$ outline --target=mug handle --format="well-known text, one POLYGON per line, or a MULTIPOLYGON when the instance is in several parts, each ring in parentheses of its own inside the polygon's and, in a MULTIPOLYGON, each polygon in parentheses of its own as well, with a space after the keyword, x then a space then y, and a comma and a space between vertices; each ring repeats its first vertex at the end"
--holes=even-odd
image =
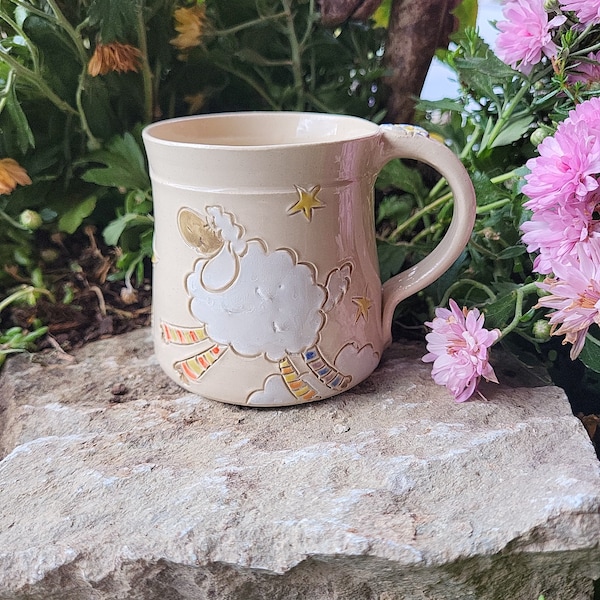
POLYGON ((470 239, 476 216, 476 198, 473 186, 466 170, 460 160, 447 146, 429 137, 428 133, 422 128, 410 125, 386 125, 380 125, 382 149, 380 168, 394 158, 402 158, 415 159, 429 165, 438 171, 447 181, 454 197, 454 207, 452 219, 446 234, 432 252, 415 265, 391 278, 383 284, 383 299, 382 318, 383 330, 388 337, 386 345, 391 342, 391 330, 394 311, 399 302, 423 289, 444 274, 460 255, 470 239))

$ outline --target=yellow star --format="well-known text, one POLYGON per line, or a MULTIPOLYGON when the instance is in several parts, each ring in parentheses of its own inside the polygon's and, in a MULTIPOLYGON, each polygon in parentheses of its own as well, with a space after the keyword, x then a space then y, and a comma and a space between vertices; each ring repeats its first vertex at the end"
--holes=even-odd
POLYGON ((321 208, 325 206, 317 196, 321 189, 321 185, 316 185, 308 191, 301 187, 295 186, 299 196, 299 200, 289 210, 289 214, 294 214, 302 211, 309 222, 312 218, 312 211, 317 208, 321 208))
POLYGON ((353 297, 352 302, 357 305, 357 310, 355 322, 356 324, 361 317, 368 321, 368 313, 373 304, 371 300, 363 296, 364 297, 353 297))

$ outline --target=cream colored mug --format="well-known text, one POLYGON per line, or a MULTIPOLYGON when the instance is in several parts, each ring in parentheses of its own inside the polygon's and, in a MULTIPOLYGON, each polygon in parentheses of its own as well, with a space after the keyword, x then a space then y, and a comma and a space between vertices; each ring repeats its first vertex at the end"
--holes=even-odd
POLYGON ((379 363, 383 351, 390 343, 393 312, 400 301, 424 288, 442 275, 461 253, 470 237, 475 217, 475 195, 462 163, 445 145, 428 137, 424 130, 408 125, 377 125, 357 117, 313 113, 255 112, 219 114, 167 120, 149 125, 143 132, 153 188, 155 225, 153 293, 153 324, 155 353, 164 371, 188 391, 222 402, 265 407, 290 405, 323 399, 351 388, 369 376, 379 363), (437 247, 419 263, 381 285, 375 241, 373 190, 376 174, 393 158, 412 158, 433 166, 447 181, 454 195, 454 213, 449 229, 437 247))

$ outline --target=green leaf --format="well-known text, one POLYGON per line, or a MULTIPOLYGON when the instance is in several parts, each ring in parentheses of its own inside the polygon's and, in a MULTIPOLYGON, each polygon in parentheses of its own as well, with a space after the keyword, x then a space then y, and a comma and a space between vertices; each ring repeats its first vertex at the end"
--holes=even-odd
POLYGON ((418 171, 405 165, 401 160, 392 160, 386 164, 380 173, 377 180, 376 185, 378 189, 396 188, 418 197, 422 197, 426 192, 422 179, 418 171))
POLYGON ((526 253, 526 247, 521 244, 517 245, 511 246, 502 250, 497 256, 498 259, 508 259, 517 257, 522 255, 526 253))
POLYGON ((480 171, 476 171, 470 176, 476 193, 477 202, 478 206, 484 206, 507 197, 507 190, 493 183, 487 174, 480 171))
POLYGON ((390 194, 382 198, 377 209, 377 224, 378 224, 385 220, 390 220, 396 223, 401 223, 409 217, 414 204, 414 200, 410 195, 399 196, 394 194, 390 194))
POLYGON ((124 215, 120 216, 108 224, 103 231, 103 236, 106 243, 111 246, 115 246, 119 245, 119 241, 124 232, 130 227, 136 225, 144 225, 148 226, 152 225, 153 221, 151 217, 134 213, 127 213, 124 215))
POLYGON ((136 31, 137 11, 142 9, 139 6, 139 0, 93 0, 89 8, 88 14, 90 26, 99 28, 101 41, 107 43, 112 41, 131 42, 132 33, 136 31))
POLYGON ((35 140, 27 118, 16 95, 15 87, 11 86, 7 96, 6 108, 9 116, 15 126, 16 142, 23 155, 29 147, 35 148, 35 140))
POLYGON ((579 356, 579 358, 585 366, 594 371, 600 374, 600 340, 588 333, 586 339, 584 346, 579 356))
POLYGON ((513 291, 503 296, 502 296, 493 302, 485 306, 482 311, 485 315, 486 328, 491 329, 496 328, 503 329, 513 318, 515 313, 516 299, 516 292, 513 291))
POLYGON ((59 220, 58 226, 60 230, 70 234, 73 234, 81 224, 85 218, 89 216, 93 211, 96 205, 97 200, 97 196, 89 196, 89 197, 78 203, 64 213, 59 220))
POLYGON ((403 265, 406 257, 407 251, 406 247, 392 244, 387 242, 378 240, 377 247, 380 269, 381 280, 384 282, 391 277, 399 272, 403 265))
POLYGON ((125 133, 123 137, 116 137, 108 143, 106 149, 100 150, 87 156, 85 162, 95 162, 104 164, 106 168, 93 168, 86 171, 82 176, 82 180, 104 186, 121 188, 146 190, 150 187, 150 183, 142 151, 131 133, 125 133))
POLYGON ((478 12, 478 0, 462 0, 457 7, 451 12, 458 20, 458 31, 462 32, 469 27, 476 28, 478 12))
MULTIPOLYGON (((508 124, 503 128, 498 136, 491 143, 490 148, 494 148, 502 146, 508 145, 520 139, 529 129, 534 119, 532 115, 528 115, 512 122, 508 124)), ((482 140, 482 145, 486 145, 487 140, 482 140)))
POLYGON ((416 110, 425 111, 438 111, 445 112, 449 111, 453 112, 462 113, 464 106, 460 102, 447 98, 443 98, 445 99, 433 101, 424 99, 419 100, 416 106, 416 110))

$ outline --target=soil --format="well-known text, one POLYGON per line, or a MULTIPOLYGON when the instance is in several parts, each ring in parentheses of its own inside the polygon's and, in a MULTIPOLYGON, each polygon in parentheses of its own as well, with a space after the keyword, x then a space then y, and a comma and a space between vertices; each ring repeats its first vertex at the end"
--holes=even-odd
MULTIPOLYGON (((82 236, 69 237, 68 242, 52 243, 52 249, 59 252, 57 258, 50 264, 44 266, 44 277, 48 291, 52 294, 53 299, 41 294, 34 306, 14 305, 7 308, 7 322, 3 322, 3 327, 12 325, 31 330, 37 320, 48 327, 48 334, 39 341, 37 349, 52 347, 68 352, 92 341, 130 331, 150 324, 151 308, 151 283, 149 275, 138 285, 128 288, 122 279, 115 280, 117 257, 113 251, 101 244, 92 228, 87 228, 82 236)), ((17 284, 25 282, 16 271, 10 271, 17 284)))

